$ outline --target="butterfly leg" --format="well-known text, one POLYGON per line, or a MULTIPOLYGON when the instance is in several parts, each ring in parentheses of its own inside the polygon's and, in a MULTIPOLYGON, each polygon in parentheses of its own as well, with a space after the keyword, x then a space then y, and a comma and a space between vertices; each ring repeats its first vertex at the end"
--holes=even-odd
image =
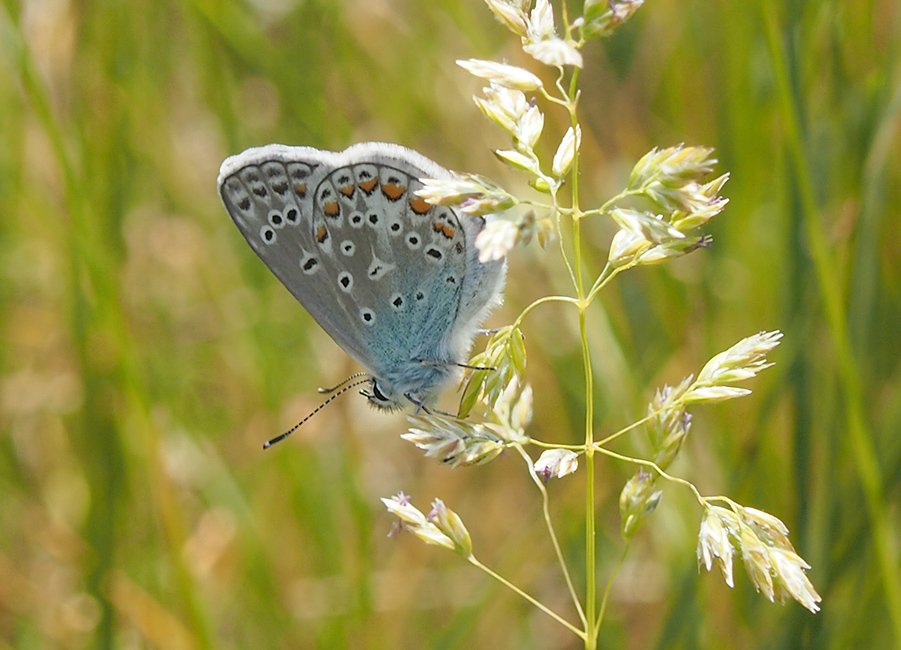
POLYGON ((436 414, 448 417, 457 417, 453 414, 439 409, 432 409, 427 406, 410 392, 408 392, 403 395, 418 408, 416 408, 415 414, 424 413, 428 415, 436 414))
POLYGON ((413 395, 412 392, 407 391, 404 395, 410 402, 416 406, 415 414, 420 414, 418 413, 423 412, 428 415, 431 414, 431 410, 420 400, 413 395))

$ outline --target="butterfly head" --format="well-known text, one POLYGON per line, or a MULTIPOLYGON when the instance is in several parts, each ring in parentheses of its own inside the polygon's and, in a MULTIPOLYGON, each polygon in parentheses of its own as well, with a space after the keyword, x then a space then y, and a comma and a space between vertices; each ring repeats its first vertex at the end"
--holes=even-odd
POLYGON ((392 411, 402 409, 410 405, 411 401, 409 397, 397 392, 391 384, 385 380, 376 378, 372 378, 368 389, 361 390, 360 393, 367 398, 371 405, 381 410, 392 411))
POLYGON ((424 367, 417 364, 415 366, 420 372, 412 377, 408 376, 390 377, 371 377, 368 389, 361 390, 361 394, 367 398, 371 405, 381 410, 391 411, 408 409, 412 407, 418 412, 423 409, 427 413, 436 400, 440 388, 446 381, 449 376, 446 368, 436 367, 424 367))

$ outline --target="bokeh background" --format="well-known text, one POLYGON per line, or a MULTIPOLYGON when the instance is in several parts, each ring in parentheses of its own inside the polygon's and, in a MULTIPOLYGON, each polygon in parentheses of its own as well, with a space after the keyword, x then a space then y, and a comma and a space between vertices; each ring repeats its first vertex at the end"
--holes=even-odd
MULTIPOLYGON (((0 5, 0 624, 0 648, 574 648, 579 644, 553 622, 446 551, 387 533, 391 522, 377 499, 404 489, 423 508, 438 495, 464 517, 482 560, 572 618, 541 522, 539 501, 520 460, 509 453, 486 467, 451 470, 399 439, 404 419, 374 413, 355 395, 339 400, 281 446, 263 454, 259 444, 297 421, 320 401, 315 387, 335 383, 356 369, 255 257, 219 204, 214 185, 220 160, 249 146, 278 142, 339 149, 359 140, 388 140, 411 146, 451 168, 483 173, 516 190, 525 186, 489 153, 507 141, 470 103, 480 86, 452 61, 476 56, 530 65, 513 38, 477 0, 217 0, 102 2, 4 0, 0 5)), ((697 411, 689 444, 673 470, 710 494, 723 494, 783 517, 824 601, 821 614, 765 602, 739 570, 734 591, 716 574, 697 575, 695 541, 700 511, 685 490, 668 486, 661 506, 638 537, 616 581, 601 638, 604 648, 886 648, 901 643, 897 536, 901 463, 901 227, 901 68, 901 9, 895 0, 849 2, 654 0, 612 39, 587 48, 583 99, 584 205, 598 204, 622 186, 631 166, 648 148, 682 143, 715 146, 731 204, 710 228, 716 246, 667 265, 634 271, 615 283, 591 315, 599 430, 610 432, 640 416, 655 387, 697 371, 712 354, 761 329, 783 329, 786 338, 749 398, 697 411)), ((578 440, 583 402, 574 313, 548 307, 528 320, 529 379, 537 390, 533 435, 562 442, 578 440)), ((533 247, 513 255, 506 304, 491 321, 503 325, 534 297, 567 289, 558 259, 533 247)), ((621 554, 617 496, 632 468, 602 460, 599 465, 600 581, 606 580, 621 554)), ((553 511, 566 552, 581 573, 583 473, 551 484, 553 511)), ((600 220, 587 228, 591 265, 601 268, 611 232, 600 220)), ((544 149, 552 153, 566 124, 551 110, 544 149)), ((620 450, 641 451, 640 435, 620 450)))

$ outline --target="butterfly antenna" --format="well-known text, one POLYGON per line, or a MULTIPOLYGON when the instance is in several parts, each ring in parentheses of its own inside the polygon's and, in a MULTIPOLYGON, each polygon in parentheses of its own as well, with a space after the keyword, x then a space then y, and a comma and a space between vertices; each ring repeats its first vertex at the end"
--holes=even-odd
MULTIPOLYGON (((416 359, 417 362, 427 366, 433 366, 438 367, 442 366, 453 365, 465 369, 473 370, 496 371, 498 368, 486 366, 476 366, 458 362, 451 362, 436 360, 432 360, 416 359)), ((320 389, 321 392, 324 389, 320 389)))
MULTIPOLYGON (((263 450, 267 449, 288 437, 320 411, 336 399, 348 391, 362 384, 372 381, 368 374, 365 379, 348 384, 354 376, 342 382, 345 386, 338 391, 338 387, 329 391, 334 393, 299 422, 287 431, 267 441, 263 445, 263 450)), ((366 375, 366 373, 356 373, 356 377, 362 375, 366 375)))
POLYGON ((361 371, 352 374, 340 383, 333 387, 321 387, 317 388, 317 392, 321 394, 329 394, 334 392, 339 389, 346 384, 360 377, 367 376, 367 372, 361 371))

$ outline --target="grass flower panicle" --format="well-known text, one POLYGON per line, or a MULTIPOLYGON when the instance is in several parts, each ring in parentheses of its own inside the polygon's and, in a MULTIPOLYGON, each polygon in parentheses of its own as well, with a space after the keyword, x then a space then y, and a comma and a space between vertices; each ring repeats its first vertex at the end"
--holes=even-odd
POLYGON ((778 331, 760 333, 742 340, 727 350, 713 357, 703 368, 685 396, 686 402, 714 402, 749 395, 751 390, 725 385, 755 377, 759 372, 774 365, 766 361, 766 354, 779 344, 783 334, 778 331))
POLYGON ((475 216, 497 213, 511 208, 517 204, 517 199, 489 179, 475 174, 455 174, 451 179, 421 179, 424 187, 416 191, 416 195, 434 205, 453 205, 459 207, 464 214, 475 216))
POLYGON ((552 165, 552 172, 555 177, 562 178, 569 172, 572 166, 574 158, 581 148, 581 127, 577 124, 575 128, 569 127, 560 142, 553 158, 552 165))
POLYGON ((812 612, 818 612, 821 598, 805 574, 811 567, 795 551, 788 538, 788 529, 779 519, 766 512, 733 504, 733 510, 717 506, 709 506, 700 528, 697 553, 699 566, 710 571, 714 563, 718 564, 728 585, 733 588, 732 566, 734 554, 738 553, 753 585, 770 601, 782 604, 792 598, 812 612))
POLYGON ((472 555, 472 541, 469 533, 459 515, 455 512, 447 508, 441 499, 436 498, 433 502, 432 509, 427 516, 427 520, 433 524, 437 529, 453 542, 455 552, 467 558, 472 555))
POLYGON ((522 91, 508 88, 496 83, 492 83, 483 89, 484 97, 473 96, 473 100, 482 113, 511 135, 516 132, 520 121, 530 107, 528 100, 522 91))
POLYGON ((522 37, 526 36, 528 30, 526 9, 531 2, 522 2, 506 0, 486 0, 488 7, 499 21, 506 26, 514 33, 522 37))
POLYGON ((766 355, 779 344, 783 334, 779 331, 760 333, 742 340, 725 351, 714 356, 704 367, 699 374, 697 384, 716 385, 749 379, 755 376, 761 371, 772 366, 766 359, 766 355))
POLYGON ((725 581, 729 587, 734 587, 734 582, 732 570, 733 564, 734 549, 731 539, 736 537, 741 525, 737 516, 731 511, 718 506, 711 506, 702 520, 699 533, 697 553, 699 567, 703 566, 709 572, 715 563, 719 565, 725 581))
POLYGON ((513 132, 514 140, 517 149, 523 152, 532 152, 542 132, 544 125, 544 116, 536 104, 526 110, 516 124, 513 132))
POLYGON ((533 466, 536 473, 546 483, 552 478, 562 478, 577 471, 578 467, 578 455, 571 450, 565 449, 548 449, 543 452, 533 466))
POLYGON ((484 464, 492 460, 503 451, 506 442, 503 436, 504 431, 498 427, 487 424, 470 422, 436 414, 409 416, 411 427, 401 437, 425 452, 426 457, 436 458, 454 467, 484 464))
POLYGON ((649 421, 647 425, 648 436, 655 463, 663 469, 668 468, 680 450, 683 442, 691 427, 691 415, 685 411, 685 407, 680 400, 684 395, 691 381, 690 376, 677 387, 665 386, 657 391, 655 397, 648 406, 649 421))
POLYGON ((451 550, 456 550, 456 545, 453 539, 444 533, 419 510, 411 504, 407 495, 400 493, 392 498, 382 498, 381 500, 390 513, 398 517, 398 525, 392 530, 392 534, 399 530, 410 532, 427 544, 442 546, 451 550))
POLYGON ((487 222, 483 229, 479 234, 476 240, 476 246, 479 251, 479 262, 486 262, 500 260, 506 257, 509 252, 515 247, 520 240, 520 230, 517 224, 509 219, 498 218, 487 222))
POLYGON ((645 0, 585 0, 583 7, 583 16, 575 21, 575 25, 579 28, 583 39, 588 39, 594 37, 605 37, 610 35, 627 20, 632 17, 643 4, 645 0))
POLYGON ((479 402, 483 405, 483 410, 489 411, 512 381, 524 376, 526 365, 526 350, 523 335, 517 326, 506 326, 494 331, 483 352, 475 354, 470 360, 469 364, 475 370, 470 370, 464 384, 458 415, 465 418, 479 402))
POLYGON ((477 77, 485 79, 497 85, 510 89, 524 91, 534 91, 542 88, 542 83, 539 77, 525 69, 511 65, 476 59, 457 60, 458 65, 477 77))
POLYGON ((475 243, 482 261, 502 259, 535 236, 543 246, 555 238, 572 283, 572 295, 544 296, 527 305, 513 323, 493 332, 484 348, 468 361, 457 417, 426 413, 410 417, 411 427, 401 436, 432 456, 454 466, 485 464, 509 448, 520 455, 542 500, 545 525, 580 624, 572 623, 473 557, 472 540, 460 517, 436 498, 428 517, 415 509, 403 495, 382 500, 404 527, 428 543, 449 547, 578 636, 588 650, 596 648, 607 599, 598 605, 595 483, 598 458, 604 457, 633 465, 636 470, 620 492, 619 505, 624 552, 661 502, 664 482, 689 489, 703 510, 697 542, 697 564, 710 572, 715 564, 731 588, 736 557, 740 559, 754 587, 770 600, 782 603, 792 598, 814 613, 821 599, 805 574, 811 567, 796 553, 789 540, 787 526, 769 513, 739 505, 724 497, 704 497, 691 482, 668 473, 693 426, 690 408, 750 394, 750 389, 738 385, 772 365, 766 357, 780 343, 781 331, 765 331, 744 339, 710 359, 697 375, 657 390, 644 417, 608 436, 598 437, 594 422, 593 368, 586 313, 599 294, 619 273, 640 266, 656 264, 708 247, 712 239, 700 230, 726 207, 728 200, 720 195, 729 174, 709 178, 717 163, 711 148, 681 145, 650 150, 634 165, 625 188, 597 209, 580 209, 579 174, 583 130, 578 120, 579 74, 584 63, 580 50, 589 38, 610 35, 642 6, 641 0, 584 0, 581 15, 571 20, 565 5, 556 17, 550 0, 485 0, 493 15, 520 39, 524 53, 556 71, 556 82, 545 87, 540 77, 523 67, 477 59, 457 61, 462 68, 489 83, 474 100, 480 111, 510 137, 510 147, 494 151, 500 162, 523 174, 541 197, 537 200, 516 197, 485 177, 462 173, 446 180, 426 179, 418 195, 433 204, 456 206, 464 218, 487 216, 486 223, 475 243), (532 311, 554 302, 577 309, 585 389, 585 427, 576 444, 545 442, 528 433, 537 397, 525 381, 526 351, 523 329, 532 311), (584 594, 577 593, 550 515, 548 482, 576 472, 581 463, 586 483, 584 594), (603 270, 593 270, 582 248, 582 229, 593 222, 587 218, 609 217, 617 226, 603 270), (562 110, 568 121, 550 162, 542 157, 541 138, 551 138, 543 107, 562 110), (610 448, 613 442, 642 427, 646 433, 647 458, 628 456, 610 448), (536 461, 527 452, 531 445, 543 449, 536 461), (593 284, 582 284, 594 274, 593 284))
POLYGON ((524 51, 540 62, 553 67, 560 67, 567 65, 581 68, 583 63, 581 54, 571 42, 552 35, 552 37, 539 40, 535 40, 523 47, 524 51))
POLYGON ((533 390, 528 384, 521 386, 517 377, 515 375, 491 406, 491 417, 504 431, 504 439, 521 443, 526 441, 525 429, 531 422, 533 414, 533 390))
POLYGON ((628 481, 621 492, 619 501, 621 521, 621 531, 624 538, 628 539, 634 536, 643 520, 655 510, 659 504, 662 497, 662 491, 657 488, 657 480, 655 476, 641 469, 628 481))

